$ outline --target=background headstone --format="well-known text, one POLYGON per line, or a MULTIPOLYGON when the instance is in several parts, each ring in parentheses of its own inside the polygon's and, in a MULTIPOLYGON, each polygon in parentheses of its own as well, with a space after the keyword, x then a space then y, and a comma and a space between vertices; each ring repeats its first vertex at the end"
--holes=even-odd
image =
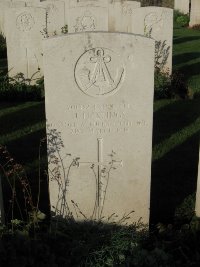
POLYGON ((196 206, 195 210, 196 212, 196 216, 200 217, 200 152, 199 155, 199 164, 198 173, 197 184, 196 199, 196 206))
POLYGON ((58 35, 61 34, 62 30, 62 27, 64 27, 66 23, 65 10, 65 2, 63 1, 54 1, 46 0, 48 1, 36 2, 31 2, 27 4, 27 6, 31 6, 38 7, 45 9, 46 13, 46 20, 48 36, 58 35))
POLYGON ((7 50, 8 64, 9 76, 12 77, 19 73, 23 73, 25 77, 34 80, 43 76, 43 70, 42 47, 42 40, 45 36, 46 26, 46 13, 43 8, 29 7, 23 8, 12 8, 6 11, 6 34, 7 50))
POLYGON ((190 17, 190 21, 189 25, 192 26, 197 25, 195 24, 200 24, 200 1, 198 0, 191 0, 191 8, 190 17))
POLYGON ((8 8, 21 7, 25 7, 26 4, 25 1, 14 1, 14 2, 3 0, 5 1, 1 0, 0 1, 0 34, 4 35, 5 37, 5 13, 8 8))
POLYGON ((189 8, 190 0, 174 0, 174 9, 178 10, 184 14, 189 14, 189 8))
POLYGON ((158 54, 162 56, 155 62, 159 63, 157 65, 161 64, 160 69, 165 72, 167 71, 172 72, 172 57, 173 35, 173 9, 168 8, 156 7, 142 7, 134 10, 134 13, 132 17, 133 24, 133 33, 137 34, 141 34, 153 38, 156 42, 156 53, 155 58, 158 54), (165 63, 163 67, 161 63, 165 63))
POLYGON ((120 33, 98 32, 89 33, 85 32, 61 37, 50 38, 44 41, 44 61, 45 95, 47 126, 49 167, 49 186, 52 211, 57 215, 65 216, 72 212, 75 219, 81 220, 86 217, 91 219, 106 218, 110 216, 114 219, 116 214, 121 218, 133 210, 135 211, 128 222, 136 221, 141 217, 144 222, 148 223, 149 219, 151 168, 152 132, 154 77, 154 40, 131 34, 120 33))
POLYGON ((69 2, 68 21, 68 32, 71 33, 75 32, 94 31, 98 31, 103 30, 108 31, 108 0, 104 0, 82 1, 72 0, 69 2))
MULTIPOLYGON (((41 0, 42 1, 38 0, 11 0, 11 2, 17 2, 24 1, 22 2, 30 3, 31 2, 37 4, 35 3, 39 3, 43 1, 41 0)), ((45 0, 45 1, 46 1, 47 0, 45 0)))
POLYGON ((112 32, 125 32, 129 33, 133 32, 132 29, 132 20, 133 10, 140 7, 140 2, 134 1, 111 1, 109 5, 109 31, 112 32))

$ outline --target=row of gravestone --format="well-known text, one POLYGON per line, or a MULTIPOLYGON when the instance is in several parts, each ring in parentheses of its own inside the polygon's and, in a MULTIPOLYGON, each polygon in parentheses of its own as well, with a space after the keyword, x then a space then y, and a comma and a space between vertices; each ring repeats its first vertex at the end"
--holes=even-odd
MULTIPOLYGON (((92 32, 88 32, 48 39, 44 43, 45 104, 46 108, 50 194, 52 213, 55 216, 67 218, 71 216, 77 220, 90 219, 95 220, 116 221, 122 223, 131 223, 140 219, 145 223, 149 223, 151 176, 152 133, 153 115, 154 67, 154 59, 155 41, 147 37, 125 33, 92 32)), ((196 215, 200 217, 200 179, 198 179, 196 209, 196 215)))
POLYGON ((185 14, 189 14, 190 16, 190 22, 189 24, 192 28, 192 26, 200 24, 200 1, 198 0, 175 0, 174 7, 175 9, 180 11, 181 12, 185 14))
POLYGON ((104 0, 82 1, 72 0, 35 2, 37 0, 28 2, 21 1, 21 2, 0 2, 5 5, 4 12, 2 27, 6 37, 9 75, 14 76, 18 73, 23 73, 26 78, 32 79, 33 82, 43 75, 43 56, 42 39, 55 35, 59 35, 67 30, 70 33, 86 31, 98 31, 121 32, 140 34, 151 37, 157 41, 157 46, 156 66, 163 70, 168 70, 171 74, 172 64, 172 45, 173 23, 173 11, 167 8, 153 7, 140 7, 140 2, 130 1, 118 1, 104 0), (19 5, 22 7, 7 7, 12 3, 12 5, 19 5))
MULTIPOLYGON (((143 221, 148 223, 150 202, 152 138, 153 108, 155 41, 149 37, 159 33, 167 40, 165 28, 169 27, 168 32, 172 33, 172 10, 153 7, 137 9, 127 13, 137 18, 137 23, 133 24, 142 29, 142 35, 127 33, 127 28, 121 32, 112 32, 106 31, 102 32, 97 30, 103 30, 95 25, 96 20, 91 8, 105 1, 89 1, 86 10, 77 12, 75 21, 84 25, 93 22, 96 32, 79 32, 48 38, 42 42, 38 40, 38 34, 41 30, 41 17, 48 18, 41 8, 8 9, 6 17, 11 16, 6 21, 6 35, 8 47, 8 53, 21 54, 18 58, 14 55, 18 65, 23 58, 20 49, 24 49, 24 54, 27 61, 24 68, 31 69, 32 60, 39 61, 35 53, 42 53, 42 65, 37 68, 43 68, 45 83, 45 99, 47 126, 49 170, 49 183, 52 213, 56 216, 68 217, 72 216, 78 220, 86 218, 95 220, 102 219, 124 223, 135 221, 142 217, 143 221), (11 39, 10 35, 15 36, 16 32, 18 37, 11 39), (8 33, 9 25, 11 29, 8 33)), ((114 25, 118 18, 122 22, 121 13, 112 19, 114 25)))

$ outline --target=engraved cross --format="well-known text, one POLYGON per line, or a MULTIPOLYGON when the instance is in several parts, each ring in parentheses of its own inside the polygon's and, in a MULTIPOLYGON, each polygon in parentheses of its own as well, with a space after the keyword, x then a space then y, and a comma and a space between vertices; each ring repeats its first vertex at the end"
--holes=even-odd
MULTIPOLYGON (((111 163, 107 161, 104 161, 103 156, 103 138, 98 138, 97 141, 97 161, 95 162, 79 162, 79 165, 88 165, 92 166, 93 165, 97 167, 97 180, 96 197, 96 201, 98 218, 100 218, 103 208, 105 197, 106 191, 104 190, 103 189, 102 172, 103 168, 104 168, 110 164, 111 163)), ((117 161, 113 161, 113 167, 116 166, 123 166, 123 161, 121 160, 117 161)))

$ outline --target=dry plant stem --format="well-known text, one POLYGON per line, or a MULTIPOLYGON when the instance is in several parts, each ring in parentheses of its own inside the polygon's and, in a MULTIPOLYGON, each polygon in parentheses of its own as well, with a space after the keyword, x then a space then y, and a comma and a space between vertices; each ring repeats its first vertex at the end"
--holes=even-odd
MULTIPOLYGON (((57 151, 59 158, 61 162, 64 175, 64 177, 66 177, 64 185, 63 184, 62 180, 59 182, 62 184, 59 184, 59 192, 62 192, 61 197, 58 196, 58 199, 57 204, 55 208, 55 214, 59 213, 64 215, 66 212, 66 216, 69 216, 70 214, 70 210, 67 202, 66 199, 67 186, 69 181, 69 177, 71 169, 74 165, 75 164, 75 160, 73 160, 68 168, 67 175, 65 173, 65 169, 63 164, 62 159, 58 151, 58 148, 56 144, 55 143, 57 151), (59 212, 58 206, 60 202, 60 200, 62 201, 61 206, 61 208, 59 212)), ((59 218, 57 218, 56 222, 55 233, 55 237, 57 232, 58 226, 58 224, 59 218)), ((53 174, 52 171, 51 173, 53 174)), ((53 176, 55 177, 54 174, 53 176)))
MULTIPOLYGON (((12 192, 12 198, 11 202, 12 200, 11 204, 12 212, 11 210, 12 216, 12 221, 14 218, 14 214, 13 216, 14 212, 14 205, 13 201, 14 191, 13 185, 11 184, 9 179, 5 171, 4 167, 5 165, 4 166, 0 165, 0 167, 4 175, 5 176, 8 183, 12 192)), ((15 195, 15 201, 19 210, 20 214, 20 215, 23 221, 23 216, 21 210, 18 200, 16 196, 16 193, 15 195)), ((8 211, 9 213, 10 208, 8 211)), ((14 180, 15 182, 15 179, 14 180)), ((14 184, 15 186, 15 183, 14 184)))
POLYGON ((28 224, 32 223, 31 218, 31 212, 34 219, 33 222, 35 228, 35 219, 37 218, 35 215, 36 209, 33 203, 32 197, 31 188, 26 175, 21 165, 17 164, 10 155, 4 147, 0 146, 1 152, 3 156, 3 160, 7 160, 5 164, 4 165, 0 164, 0 169, 2 170, 3 174, 6 179, 9 186, 11 190, 12 194, 11 204, 8 210, 8 214, 10 210, 11 207, 11 213, 12 221, 11 219, 12 227, 12 231, 14 230, 13 226, 15 225, 13 224, 14 218, 14 208, 16 204, 21 217, 21 221, 25 222, 24 218, 22 214, 21 208, 18 201, 16 193, 16 178, 18 182, 19 181, 22 187, 23 194, 24 198, 24 202, 26 217, 28 224), (29 209, 31 211, 30 216, 28 213, 29 209), (12 177, 13 183, 13 185, 10 180, 12 177))
POLYGON ((78 213, 77 212, 76 207, 74 202, 72 202, 74 208, 77 218, 79 217, 78 213))
POLYGON ((14 196, 15 192, 14 194, 15 190, 15 178, 14 180, 14 185, 12 189, 12 222, 11 220, 12 226, 12 234, 14 231, 14 226, 13 222, 14 218, 14 200, 15 194, 14 196))
MULTIPOLYGON (((64 189, 66 192, 66 188, 68 181, 68 180, 70 169, 73 163, 73 161, 71 164, 68 170, 67 177, 66 176, 65 169, 63 162, 63 161, 59 152, 58 146, 57 145, 55 141, 54 144, 56 148, 57 153, 62 166, 63 174, 64 179, 65 179, 65 184, 63 187, 62 180, 60 181, 62 185, 62 190, 63 188, 62 192, 64 193, 64 189), (65 178, 66 177, 66 180, 65 178)), ((63 200, 66 202, 66 197, 64 196, 65 199, 63 200)), ((67 202, 66 204, 69 211, 69 208, 67 204, 67 202)))
MULTIPOLYGON (((32 200, 32 194, 30 184, 29 185, 28 180, 26 184, 23 180, 22 180, 18 173, 16 173, 16 174, 18 178, 21 182, 23 186, 24 192, 26 192, 27 196, 28 196, 28 200, 31 207, 31 208, 35 208, 35 207, 32 200)), ((27 177, 25 178, 27 179, 27 177)))
POLYGON ((130 212, 126 215, 125 213, 124 215, 118 222, 118 223, 122 223, 126 220, 129 219, 128 216, 133 213, 135 212, 133 211, 130 212))
POLYGON ((75 209, 77 208, 78 212, 87 220, 87 218, 83 212, 82 212, 78 206, 78 204, 73 201, 72 199, 71 201, 75 209))
POLYGON ((41 185, 40 186, 41 178, 41 168, 40 164, 41 160, 41 149, 42 141, 40 140, 38 157, 39 159, 38 174, 38 193, 36 206, 36 210, 38 210, 40 197, 41 185))
POLYGON ((69 177, 72 166, 74 166, 74 160, 73 160, 68 169, 66 179, 65 178, 65 171, 64 166, 62 161, 62 167, 64 170, 63 169, 64 175, 64 181, 65 179, 64 184, 63 193, 64 201, 63 199, 64 203, 64 207, 63 207, 64 209, 66 203, 66 207, 68 210, 69 212, 69 207, 67 203, 66 198, 67 186, 69 182, 69 177))
MULTIPOLYGON (((96 217, 96 214, 97 210, 96 212, 97 206, 97 201, 98 195, 98 191, 96 190, 96 195, 94 208, 91 219, 94 219, 92 218, 96 217)), ((96 185, 96 189, 98 187, 98 181, 97 176, 94 170, 94 166, 91 167, 91 168, 93 172, 95 179, 96 185)))
POLYGON ((110 167, 108 171, 108 176, 106 186, 104 195, 102 208, 100 214, 100 218, 102 215, 105 202, 106 194, 109 182, 111 169, 113 168, 113 164, 114 162, 113 159, 110 167))
MULTIPOLYGON (((64 211, 67 211, 67 215, 69 212, 69 207, 66 200, 66 196, 67 188, 66 190, 68 182, 65 182, 68 181, 68 176, 69 178, 70 171, 74 163, 74 160, 73 160, 68 169, 68 170, 67 174, 66 179, 64 183, 64 186, 62 181, 59 182, 62 184, 59 184, 59 192, 61 191, 62 193, 60 197, 58 197, 57 205, 56 206, 55 213, 57 213, 57 212, 64 215, 64 211), (60 211, 58 210, 58 206, 60 202, 61 199, 61 202, 62 200, 61 205, 60 211)), ((62 163, 62 168, 64 168, 64 166, 62 163)), ((65 176, 65 170, 63 170, 64 174, 65 176)), ((60 154, 59 157, 61 160, 60 154)), ((58 153, 59 155, 59 152, 58 153)))

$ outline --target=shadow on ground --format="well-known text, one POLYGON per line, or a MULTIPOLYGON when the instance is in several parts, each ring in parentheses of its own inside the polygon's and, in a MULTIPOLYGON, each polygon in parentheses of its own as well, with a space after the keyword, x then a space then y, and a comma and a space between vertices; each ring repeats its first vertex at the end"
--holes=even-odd
POLYGON ((181 204, 186 197, 196 191, 197 174, 198 168, 199 144, 199 132, 190 138, 185 142, 172 150, 160 159, 153 162, 152 167, 151 195, 151 223, 155 224, 159 222, 166 223, 172 223, 174 219, 174 213, 177 206, 181 204))
MULTIPOLYGON (((186 36, 182 37, 176 36, 173 38, 173 44, 179 44, 192 41, 200 40, 200 36, 186 36)), ((179 29, 178 27, 177 29, 179 29)))
POLYGON ((169 104, 166 106, 159 108, 158 111, 154 112, 153 123, 153 146, 154 146, 167 139, 173 134, 177 133, 178 132, 182 129, 186 127, 196 121, 200 116, 200 102, 199 98, 194 100, 186 100, 174 101, 169 104))
MULTIPOLYGON (((178 54, 173 56, 173 65, 184 64, 182 63, 186 64, 184 63, 191 61, 195 59, 195 61, 198 57, 200 60, 200 52, 189 52, 191 53, 186 53, 178 54)), ((189 69, 188 71, 190 71, 189 69)), ((199 72, 200 74, 200 71, 199 72)))

